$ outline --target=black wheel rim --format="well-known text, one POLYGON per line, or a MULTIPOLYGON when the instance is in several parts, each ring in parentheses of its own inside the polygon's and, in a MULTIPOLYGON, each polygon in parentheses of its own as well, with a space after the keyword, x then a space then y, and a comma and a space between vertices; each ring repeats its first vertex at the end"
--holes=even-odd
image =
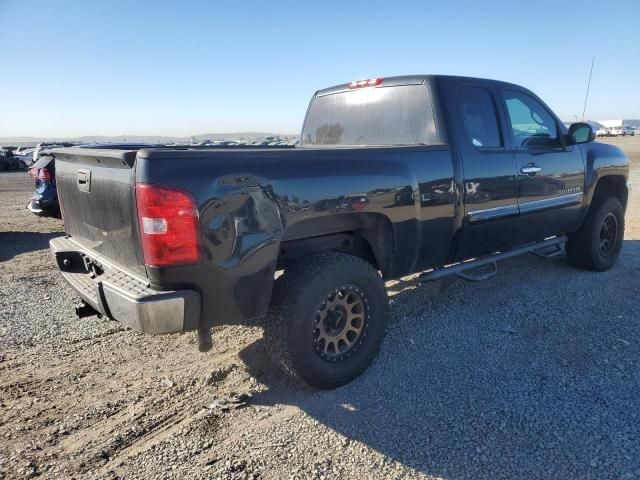
POLYGON ((344 285, 333 290, 317 308, 314 319, 313 336, 314 350, 322 359, 333 362, 337 362, 345 360, 355 353, 365 338, 368 318, 368 309, 366 298, 361 290, 351 285, 344 285))
POLYGON ((599 236, 600 245, 599 246, 601 254, 605 257, 611 255, 614 250, 618 234, 618 224, 617 219, 613 213, 609 213, 603 220, 599 236))

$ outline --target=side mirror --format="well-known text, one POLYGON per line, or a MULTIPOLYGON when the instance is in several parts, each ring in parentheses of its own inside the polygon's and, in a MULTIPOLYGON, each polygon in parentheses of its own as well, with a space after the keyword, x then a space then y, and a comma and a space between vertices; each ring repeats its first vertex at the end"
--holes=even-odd
POLYGON ((569 141, 570 144, 580 144, 590 142, 595 139, 595 134, 591 126, 587 123, 578 122, 570 125, 568 133, 569 141))

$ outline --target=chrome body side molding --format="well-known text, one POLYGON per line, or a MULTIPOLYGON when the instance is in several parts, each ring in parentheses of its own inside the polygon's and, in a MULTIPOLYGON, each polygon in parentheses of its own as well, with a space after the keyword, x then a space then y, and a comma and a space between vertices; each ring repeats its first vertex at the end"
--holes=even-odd
POLYGON ((481 209, 468 212, 467 217, 471 223, 484 221, 521 214, 527 214, 552 208, 563 207, 582 203, 585 195, 581 192, 572 194, 555 197, 527 202, 518 205, 516 204, 509 205, 486 209, 481 209))

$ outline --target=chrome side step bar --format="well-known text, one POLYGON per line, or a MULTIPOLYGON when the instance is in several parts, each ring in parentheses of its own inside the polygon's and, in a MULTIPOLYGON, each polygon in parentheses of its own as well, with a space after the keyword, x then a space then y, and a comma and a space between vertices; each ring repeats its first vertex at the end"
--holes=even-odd
POLYGON ((564 235, 521 246, 508 251, 496 253, 475 259, 458 263, 428 271, 420 275, 419 282, 430 282, 453 275, 456 275, 468 281, 478 281, 485 280, 494 276, 497 274, 497 262, 522 255, 530 253, 543 258, 550 258, 561 254, 563 250, 562 247, 567 241, 567 237, 564 235), (472 271, 487 266, 492 267, 489 271, 474 275, 472 271))

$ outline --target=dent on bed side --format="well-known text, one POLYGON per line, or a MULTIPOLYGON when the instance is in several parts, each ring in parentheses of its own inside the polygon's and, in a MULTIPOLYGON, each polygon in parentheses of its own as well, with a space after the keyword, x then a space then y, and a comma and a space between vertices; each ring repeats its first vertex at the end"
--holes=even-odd
MULTIPOLYGON (((249 182, 236 181, 234 187, 218 200, 212 202, 202 211, 202 217, 204 249, 209 259, 216 265, 224 269, 235 269, 247 262, 254 263, 251 259, 264 249, 273 244, 276 251, 284 228, 282 219, 270 185, 264 186, 255 183, 255 178, 249 182)), ((260 265, 255 265, 254 271, 260 265)), ((227 190, 230 185, 226 183, 227 190)))

